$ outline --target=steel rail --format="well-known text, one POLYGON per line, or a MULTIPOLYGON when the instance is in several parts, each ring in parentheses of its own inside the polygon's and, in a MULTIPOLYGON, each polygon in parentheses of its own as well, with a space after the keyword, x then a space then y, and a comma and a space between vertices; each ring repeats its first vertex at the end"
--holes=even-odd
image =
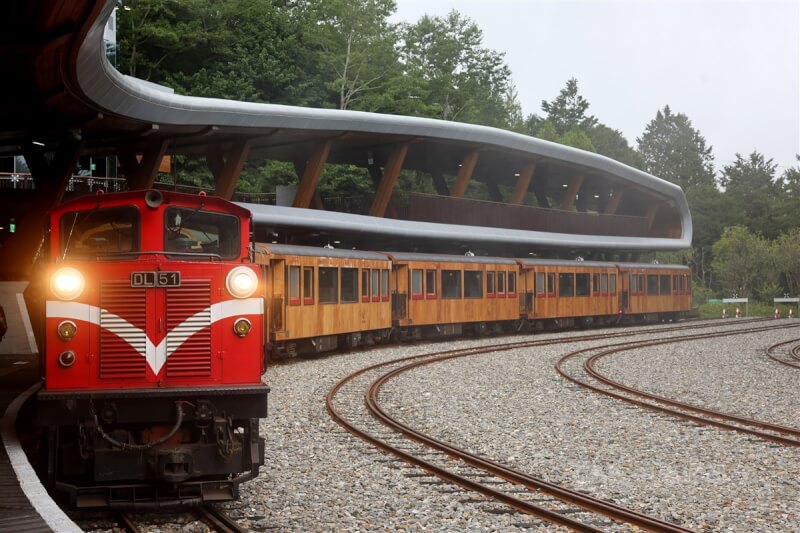
POLYGON ((793 339, 774 344, 766 349, 766 355, 779 363, 784 365, 796 368, 800 368, 800 338, 793 339), (797 362, 780 358, 776 352, 784 346, 793 344, 794 343, 799 343, 789 350, 789 356, 797 361, 797 362))
POLYGON ((643 341, 617 344, 580 350, 566 355, 559 360, 555 366, 560 375, 572 382, 596 392, 645 408, 703 424, 744 433, 789 446, 800 446, 800 440, 753 429, 751 427, 758 427, 787 435, 800 436, 799 429, 734 415, 681 402, 636 389, 617 382, 593 370, 593 362, 608 355, 637 348, 732 335, 748 334, 775 329, 785 329, 795 325, 782 325, 763 328, 752 328, 730 332, 699 334, 682 337, 675 337, 653 341, 643 341), (611 387, 639 397, 667 404, 677 408, 702 414, 719 420, 710 419, 634 398, 599 387, 570 376, 562 366, 565 362, 587 352, 605 348, 609 349, 592 356, 583 363, 583 370, 595 379, 611 387), (735 422, 749 427, 738 426, 730 422, 735 422))
MULTIPOLYGON (((507 467, 499 463, 465 451, 419 432, 386 413, 379 403, 378 396, 383 386, 389 381, 410 370, 423 366, 477 354, 456 354, 423 361, 418 361, 390 371, 373 382, 365 396, 365 402, 370 412, 385 425, 400 432, 415 441, 437 450, 512 483, 545 493, 590 511, 652 531, 677 532, 686 532, 690 530, 603 500, 598 499, 507 467)), ((492 347, 488 347, 483 353, 498 352, 492 347)))
MULTIPOLYGON (((637 335, 658 332, 714 327, 720 324, 699 324, 687 327, 657 328, 621 333, 584 335, 564 338, 509 343, 496 346, 455 349, 423 354, 401 358, 365 367, 342 379, 331 389, 326 397, 326 407, 331 418, 351 433, 380 449, 392 454, 445 480, 497 499, 516 509, 564 524, 565 520, 572 520, 554 512, 506 495, 495 497, 497 491, 466 479, 450 479, 454 474, 413 456, 357 428, 338 413, 334 405, 334 398, 345 385, 360 376, 386 366, 406 363, 406 370, 417 366, 456 358, 521 348, 637 335)), ((524 474, 476 456, 468 457, 464 462, 478 468, 495 470, 502 479, 547 493, 560 499, 595 512, 602 506, 606 516, 655 531, 690 531, 684 528, 593 498, 524 474)), ((469 454, 423 435, 432 446, 449 455, 469 454)), ((586 530, 587 526, 580 522, 568 526, 580 530, 586 530)), ((379 385, 371 402, 381 411, 377 401, 379 385)), ((398 422, 401 427, 395 428, 402 433, 413 430, 398 422)), ((401 368, 386 374, 388 381, 401 368)), ((752 322, 761 321, 755 318, 752 322)))
POLYGON ((233 519, 223 512, 216 506, 212 504, 207 504, 194 508, 193 510, 201 520, 214 528, 218 533, 247 533, 249 530, 241 526, 233 519))

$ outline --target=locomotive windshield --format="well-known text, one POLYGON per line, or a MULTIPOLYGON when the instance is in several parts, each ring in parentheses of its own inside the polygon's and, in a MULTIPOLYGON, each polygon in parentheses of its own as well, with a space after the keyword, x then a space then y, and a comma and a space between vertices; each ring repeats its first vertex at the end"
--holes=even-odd
POLYGON ((101 209, 65 213, 60 220, 60 254, 64 257, 90 257, 139 251, 140 219, 138 209, 132 206, 101 209))
POLYGON ((226 214, 181 207, 169 207, 165 212, 165 251, 180 254, 186 258, 190 258, 192 254, 198 254, 198 259, 202 259, 204 255, 214 254, 226 259, 231 259, 239 256, 241 243, 239 221, 238 217, 226 214))

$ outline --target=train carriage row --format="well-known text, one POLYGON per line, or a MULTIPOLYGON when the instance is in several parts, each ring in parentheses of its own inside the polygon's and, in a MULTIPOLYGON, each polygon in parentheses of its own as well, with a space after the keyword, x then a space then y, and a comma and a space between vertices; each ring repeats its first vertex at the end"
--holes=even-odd
POLYGON ((262 266, 265 282, 267 345, 272 354, 291 354, 327 351, 338 347, 372 343, 396 335, 405 339, 512 330, 532 329, 680 318, 691 309, 691 280, 689 268, 681 265, 484 257, 410 253, 384 253, 276 244, 258 244, 254 262, 262 266))

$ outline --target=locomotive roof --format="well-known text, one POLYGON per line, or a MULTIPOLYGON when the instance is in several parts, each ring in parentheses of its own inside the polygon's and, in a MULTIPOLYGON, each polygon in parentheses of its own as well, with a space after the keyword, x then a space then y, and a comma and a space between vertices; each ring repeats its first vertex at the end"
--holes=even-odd
MULTIPOLYGON (((374 252, 358 250, 319 247, 265 243, 256 243, 275 255, 292 255, 310 257, 322 257, 384 261, 388 261, 389 257, 385 254, 374 252)), ((256 253, 262 253, 257 246, 256 253)))
POLYGON ((388 254, 396 261, 438 262, 461 263, 484 264, 495 264, 516 265, 515 259, 481 256, 452 255, 442 254, 412 253, 398 252, 392 252, 388 254))
MULTIPOLYGON (((90 209, 117 206, 129 205, 133 202, 143 203, 145 196, 151 190, 134 190, 106 196, 101 193, 92 195, 85 195, 63 203, 52 209, 51 214, 79 209, 90 209)), ((163 206, 168 206, 171 201, 180 201, 192 205, 197 205, 201 202, 206 206, 213 207, 217 209, 235 214, 249 219, 252 215, 251 210, 217 196, 203 196, 172 191, 157 190, 164 198, 163 206)))

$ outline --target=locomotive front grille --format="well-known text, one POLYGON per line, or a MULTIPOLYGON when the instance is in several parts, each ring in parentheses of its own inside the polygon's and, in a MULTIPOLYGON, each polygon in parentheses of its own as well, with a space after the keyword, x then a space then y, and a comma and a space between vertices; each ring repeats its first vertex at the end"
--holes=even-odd
POLYGON ((144 326, 146 317, 146 294, 143 288, 132 288, 128 282, 110 281, 102 281, 100 287, 100 348, 99 367, 100 379, 146 379, 147 362, 142 355, 146 350, 146 335, 144 326))
POLYGON ((211 373, 211 337, 210 280, 183 280, 182 285, 178 287, 170 287, 166 289, 166 321, 168 333, 166 339, 168 356, 166 364, 166 374, 167 378, 209 377, 211 373))

